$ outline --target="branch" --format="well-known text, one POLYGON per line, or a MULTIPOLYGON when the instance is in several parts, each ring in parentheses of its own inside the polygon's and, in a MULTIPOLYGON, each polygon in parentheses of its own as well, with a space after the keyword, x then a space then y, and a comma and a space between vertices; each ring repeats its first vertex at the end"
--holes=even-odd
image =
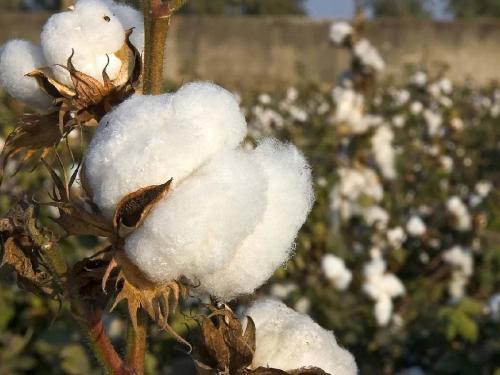
POLYGON ((146 337, 147 333, 147 316, 139 309, 138 314, 137 329, 134 329, 133 325, 129 323, 127 335, 127 354, 126 361, 127 365, 134 369, 137 375, 144 375, 144 364, 147 341, 146 337))

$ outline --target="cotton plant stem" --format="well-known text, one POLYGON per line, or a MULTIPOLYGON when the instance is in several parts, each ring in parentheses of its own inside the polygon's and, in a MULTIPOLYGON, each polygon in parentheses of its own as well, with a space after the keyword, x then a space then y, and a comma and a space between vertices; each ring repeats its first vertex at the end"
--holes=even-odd
POLYGON ((161 2, 161 0, 144 0, 143 4, 145 35, 144 65, 143 78, 143 94, 160 94, 162 89, 163 80, 164 58, 165 47, 171 19, 172 16, 176 10, 183 6, 186 0, 174 0, 161 2))
POLYGON ((127 335, 127 353, 126 362, 129 367, 134 369, 136 375, 144 375, 145 354, 147 342, 147 316, 142 311, 138 311, 137 327, 136 329, 129 323, 127 335))

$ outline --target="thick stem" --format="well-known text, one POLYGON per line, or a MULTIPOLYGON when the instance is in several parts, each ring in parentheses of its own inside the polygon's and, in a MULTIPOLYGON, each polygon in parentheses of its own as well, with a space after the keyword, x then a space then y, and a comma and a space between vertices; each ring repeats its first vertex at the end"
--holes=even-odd
POLYGON ((129 325, 127 335, 127 353, 126 362, 129 367, 134 369, 135 373, 139 375, 144 375, 144 365, 147 340, 146 338, 147 334, 147 316, 141 311, 139 311, 137 326, 136 330, 130 322, 129 325))
POLYGON ((144 0, 143 4, 145 35, 144 65, 143 80, 143 94, 160 94, 162 89, 163 81, 164 57, 165 47, 170 24, 171 17, 175 11, 181 7, 187 0, 173 0, 162 2, 162 0, 144 0))

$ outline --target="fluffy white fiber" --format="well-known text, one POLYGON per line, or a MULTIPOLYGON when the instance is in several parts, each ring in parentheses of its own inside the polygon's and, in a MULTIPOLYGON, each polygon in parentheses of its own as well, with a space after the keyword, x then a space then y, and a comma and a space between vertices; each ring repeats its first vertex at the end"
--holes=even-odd
POLYGON ((11 40, 3 46, 0 55, 0 85, 13 97, 39 109, 48 109, 51 105, 52 99, 40 89, 35 79, 31 77, 24 76, 37 68, 42 68, 47 65, 40 47, 30 42, 21 40, 11 40))
POLYGON ((349 285, 352 279, 352 273, 346 266, 344 260, 331 254, 326 254, 322 259, 322 269, 327 279, 333 282, 336 288, 340 290, 345 290, 349 285))
MULTIPOLYGON (((177 279, 183 275, 192 280, 200 279, 207 273, 211 273, 221 269, 229 262, 243 239, 249 235, 262 217, 266 204, 266 194, 267 186, 266 179, 259 165, 249 152, 239 151, 228 151, 220 154, 207 165, 185 180, 164 200, 157 205, 141 227, 126 240, 125 249, 128 256, 150 279, 161 282, 177 279)), ((228 279, 220 281, 228 283, 228 279)))
POLYGON ((139 12, 130 7, 107 0, 78 0, 73 9, 56 14, 49 18, 41 33, 41 43, 46 60, 53 70, 55 77, 61 82, 70 86, 73 85, 68 72, 57 64, 65 66, 68 58, 74 49, 73 63, 77 69, 101 81, 104 68, 111 79, 116 78, 120 70, 122 64, 120 60, 115 54, 124 44, 126 30, 132 27, 136 28, 133 34, 132 40, 138 49, 142 51, 144 31, 139 12))
POLYGON ((282 303, 271 299, 266 299, 256 303, 247 311, 247 315, 251 317, 256 325, 256 350, 252 366, 254 368, 261 367, 269 367, 281 369, 285 371, 306 367, 318 367, 331 374, 338 375, 346 375, 357 374, 357 367, 353 356, 347 351, 339 346, 333 333, 324 329, 317 324, 308 316, 299 314, 282 303))
POLYGON ((202 289, 224 300, 228 300, 241 294, 251 293, 268 279, 280 265, 286 262, 290 254, 293 242, 298 231, 304 222, 312 206, 313 200, 313 194, 310 169, 303 155, 292 145, 285 145, 273 140, 268 139, 260 144, 254 152, 268 180, 267 205, 265 212, 261 220, 252 233, 237 250, 233 259, 220 271, 200 278, 202 289))
POLYGON ((163 183, 172 177, 176 185, 195 170, 208 161, 218 152, 236 148, 246 135, 246 122, 233 95, 215 84, 198 82, 185 85, 176 93, 157 96, 134 96, 117 107, 102 120, 87 152, 84 162, 86 176, 90 184, 94 200, 107 216, 111 217, 118 202, 125 195, 146 186, 163 183))
POLYGON ((347 37, 351 35, 352 35, 353 31, 354 31, 352 26, 349 23, 345 22, 337 22, 333 24, 332 24, 330 28, 330 39, 334 44, 339 45, 343 44, 347 37))

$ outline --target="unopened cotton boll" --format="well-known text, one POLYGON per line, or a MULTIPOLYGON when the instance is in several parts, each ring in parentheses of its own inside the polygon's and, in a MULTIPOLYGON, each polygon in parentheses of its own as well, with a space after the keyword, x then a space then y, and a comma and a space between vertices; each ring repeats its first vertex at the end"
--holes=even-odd
POLYGON ((158 203, 140 228, 126 239, 124 249, 129 259, 136 264, 149 279, 158 282, 167 282, 185 276, 194 282, 203 279, 204 275, 218 271, 228 263, 242 242, 254 229, 263 216, 266 205, 266 194, 267 186, 266 177, 252 153, 238 150, 232 150, 219 153, 210 163, 200 169, 179 185, 162 201, 158 203))
POLYGON ((251 368, 266 367, 276 368, 286 371, 309 367, 318 367, 331 374, 340 375, 350 375, 357 374, 357 367, 353 356, 346 350, 339 346, 333 333, 324 329, 306 315, 299 314, 280 302, 269 299, 256 302, 247 312, 254 322, 256 327, 256 350, 251 368))
POLYGON ((200 278, 200 288, 210 294, 225 300, 229 300, 239 295, 251 293, 269 279, 278 267, 286 262, 292 250, 292 245, 298 231, 305 221, 314 200, 310 167, 302 154, 292 145, 286 145, 272 139, 267 139, 260 144, 254 152, 268 180, 267 201, 267 206, 261 221, 237 250, 232 260, 220 271, 200 278))
POLYGON ((52 100, 49 96, 40 89, 35 78, 25 76, 29 73, 38 68, 46 67, 47 63, 44 58, 42 50, 40 47, 30 42, 21 40, 11 40, 3 46, 0 56, 0 84, 10 95, 19 100, 39 109, 46 110, 50 108, 52 100))
POLYGON ((213 84, 200 82, 187 84, 174 94, 167 94, 156 96, 134 96, 121 104, 103 118, 87 151, 84 161, 84 171, 90 186, 94 202, 108 217, 112 217, 117 203, 127 194, 146 186, 164 183, 172 177, 175 186, 220 151, 236 148, 246 135, 246 122, 233 95, 222 88, 213 84))
POLYGON ((119 58, 114 55, 125 43, 125 30, 118 17, 113 12, 107 2, 100 0, 80 0, 75 3, 74 9, 52 15, 43 28, 41 35, 41 43, 46 60, 51 67, 57 80, 69 86, 73 85, 71 78, 67 70, 58 65, 66 66, 68 58, 73 54, 72 62, 76 69, 85 73, 102 82, 102 72, 106 67, 106 72, 111 79, 116 78, 120 70, 122 64, 119 58))

